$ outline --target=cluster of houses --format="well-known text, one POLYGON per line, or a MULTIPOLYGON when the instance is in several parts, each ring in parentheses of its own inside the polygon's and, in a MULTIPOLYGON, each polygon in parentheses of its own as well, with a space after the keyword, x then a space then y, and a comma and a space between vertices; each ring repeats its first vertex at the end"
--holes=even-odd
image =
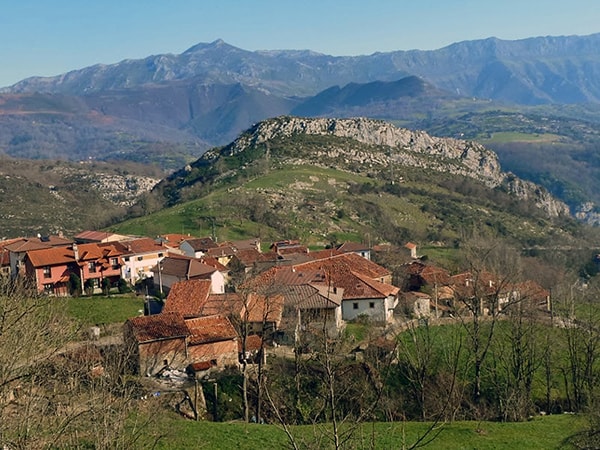
POLYGON ((164 300, 159 311, 148 307, 145 315, 128 319, 124 327, 124 339, 136 368, 141 374, 155 375, 167 367, 190 370, 196 374, 263 358, 266 346, 296 344, 305 336, 321 334, 328 338, 339 336, 348 321, 364 320, 386 326, 393 324, 400 317, 439 317, 451 315, 459 309, 458 299, 482 291, 482 298, 494 292, 498 300, 494 307, 500 309, 516 298, 525 297, 544 309, 549 303, 549 293, 532 281, 503 287, 498 296, 498 280, 492 275, 475 277, 471 274, 450 275, 446 270, 426 263, 417 257, 415 244, 408 243, 405 248, 385 251, 398 251, 398 258, 406 259, 402 280, 392 284, 392 272, 371 260, 372 249, 363 244, 346 243, 334 248, 312 251, 298 241, 286 240, 273 243, 264 253, 257 239, 219 243, 208 237, 200 238, 179 234, 169 234, 155 238, 123 236, 107 232, 85 231, 70 239, 60 236, 22 238, 0 241, 0 269, 5 276, 27 277, 35 283, 39 291, 55 296, 72 295, 74 291, 91 293, 118 288, 121 283, 133 286, 146 283, 164 300))

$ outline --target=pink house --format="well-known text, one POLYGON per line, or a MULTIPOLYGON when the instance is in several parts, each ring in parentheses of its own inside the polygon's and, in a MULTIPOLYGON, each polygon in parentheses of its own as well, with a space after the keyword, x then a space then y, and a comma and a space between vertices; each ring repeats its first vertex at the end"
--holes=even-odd
POLYGON ((39 291, 44 291, 51 295, 62 296, 69 295, 69 281, 72 274, 76 275, 81 283, 81 289, 99 290, 107 279, 111 286, 117 285, 121 275, 121 253, 114 244, 74 244, 69 247, 55 247, 28 251, 24 259, 25 274, 34 280, 39 291))

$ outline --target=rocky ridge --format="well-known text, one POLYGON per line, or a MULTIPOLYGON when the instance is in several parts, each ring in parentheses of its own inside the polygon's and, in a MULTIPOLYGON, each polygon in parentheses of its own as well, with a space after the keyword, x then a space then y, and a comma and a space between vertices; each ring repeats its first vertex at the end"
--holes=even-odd
MULTIPOLYGON (((393 165, 415 167, 469 177, 478 180, 490 188, 504 188, 519 198, 531 200, 551 217, 570 214, 566 204, 552 197, 544 188, 502 171, 497 156, 494 152, 475 142, 448 138, 433 137, 422 131, 413 131, 397 127, 387 122, 364 118, 340 119, 319 118, 311 119, 285 116, 263 121, 255 125, 224 149, 220 150, 221 154, 234 155, 256 146, 265 145, 277 139, 284 139, 299 134, 329 136, 345 138, 340 145, 329 145, 325 148, 309 153, 299 153, 295 162, 348 168, 353 164, 362 167, 373 167, 384 168, 393 165), (365 145, 359 146, 345 145, 348 139, 365 145)), ((202 159, 213 159, 217 157, 217 148, 206 153, 202 159)))

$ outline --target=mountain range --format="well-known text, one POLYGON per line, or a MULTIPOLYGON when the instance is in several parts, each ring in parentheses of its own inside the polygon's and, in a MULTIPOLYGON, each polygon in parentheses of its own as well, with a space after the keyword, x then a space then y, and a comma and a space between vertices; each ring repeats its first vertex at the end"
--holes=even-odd
POLYGON ((600 45, 600 33, 587 36, 540 37, 514 41, 506 41, 494 38, 456 43, 438 50, 424 51, 417 50, 380 53, 364 56, 331 56, 308 51, 247 51, 232 46, 220 40, 207 44, 197 44, 179 55, 158 55, 139 60, 127 60, 111 65, 97 65, 49 78, 27 78, 4 91, 13 93, 40 92, 81 95, 86 93, 129 88, 175 81, 192 80, 196 84, 241 84, 258 88, 272 95, 308 97, 332 86, 375 81, 393 81, 412 75, 422 77, 441 89, 465 96, 506 101, 520 104, 575 103, 600 100, 600 82, 594 75, 600 67, 600 60, 597 49, 600 45))
POLYGON ((230 143, 245 129, 266 118, 287 115, 319 117, 373 117, 414 129, 433 130, 440 136, 466 137, 486 142, 517 175, 545 185, 549 191, 568 202, 574 212, 584 203, 591 212, 600 201, 600 195, 592 185, 600 167, 594 149, 599 140, 594 131, 600 122, 600 55, 600 34, 585 36, 539 37, 509 42, 494 38, 456 43, 435 51, 398 51, 345 58, 298 50, 248 51, 218 41, 196 45, 179 55, 165 54, 108 65, 96 65, 54 77, 32 77, 0 90, 0 153, 19 158, 89 160, 126 160, 157 165, 169 173, 193 161, 210 148, 230 143), (493 139, 495 135, 519 130, 515 140, 521 145, 532 128, 540 139, 516 151, 493 139), (547 157, 554 145, 567 160, 542 169, 531 163, 542 152, 547 157), (560 123, 568 116, 572 126, 548 128, 547 123, 560 123), (554 174, 556 168, 578 167, 574 170, 554 174))

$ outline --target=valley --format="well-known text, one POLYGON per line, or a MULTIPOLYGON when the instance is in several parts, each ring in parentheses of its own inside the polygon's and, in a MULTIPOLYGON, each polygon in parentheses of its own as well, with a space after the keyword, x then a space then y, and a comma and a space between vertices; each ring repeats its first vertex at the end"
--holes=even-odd
POLYGON ((0 90, 0 409, 0 443, 10 448, 123 447, 176 448, 187 446, 350 448, 499 446, 588 448, 597 444, 600 367, 598 307, 600 260, 600 81, 597 54, 600 34, 503 41, 495 38, 457 43, 435 51, 401 51, 340 58, 308 51, 245 51, 220 40, 197 44, 186 51, 87 67, 54 77, 32 77, 0 90))

